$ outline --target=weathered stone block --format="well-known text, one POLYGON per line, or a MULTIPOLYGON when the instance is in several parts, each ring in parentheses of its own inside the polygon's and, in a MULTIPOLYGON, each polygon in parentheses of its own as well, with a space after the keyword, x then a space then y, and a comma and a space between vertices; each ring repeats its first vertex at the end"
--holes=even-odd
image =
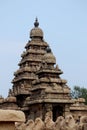
POLYGON ((5 122, 9 122, 7 121, 11 122, 9 121, 16 122, 25 122, 25 116, 23 112, 22 111, 10 110, 0 110, 0 122, 4 121, 5 122))
POLYGON ((10 110, 0 110, 0 130, 15 130, 15 122, 25 122, 25 116, 23 112, 22 111, 10 110))

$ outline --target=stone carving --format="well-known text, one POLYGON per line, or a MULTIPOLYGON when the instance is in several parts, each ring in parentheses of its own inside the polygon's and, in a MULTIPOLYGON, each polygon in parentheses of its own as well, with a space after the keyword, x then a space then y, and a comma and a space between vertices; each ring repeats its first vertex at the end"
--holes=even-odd
MULTIPOLYGON (((45 121, 48 117, 52 119, 52 111, 48 111, 45 115, 45 121)), ((51 105, 47 105, 48 109, 50 106, 51 105)), ((50 110, 49 108, 48 110, 50 110)))
POLYGON ((87 130, 87 116, 83 116, 80 118, 80 122, 79 127, 81 130, 87 130))
POLYGON ((55 68, 56 70, 60 70, 59 69, 58 63, 55 68))
POLYGON ((74 119, 72 115, 68 115, 64 118, 66 119, 62 121, 64 122, 61 123, 61 130, 76 130, 77 128, 77 126, 74 119))
POLYGON ((43 130, 44 128, 44 123, 40 118, 36 118, 35 121, 34 125, 33 130, 43 130))
POLYGON ((31 119, 27 121, 26 126, 26 130, 33 130, 34 125, 34 121, 31 119))
POLYGON ((84 126, 82 124, 78 124, 80 125, 77 125, 77 130, 85 130, 81 128, 84 126))
POLYGON ((16 97, 11 96, 9 97, 8 97, 4 100, 7 102, 16 102, 16 97))
POLYGON ((55 125, 55 130, 60 130, 62 125, 63 120, 64 122, 64 117, 63 116, 59 116, 56 120, 55 125))
POLYGON ((46 113, 45 118, 45 122, 44 120, 45 125, 45 129, 48 130, 53 130, 55 127, 55 123, 52 119, 52 112, 50 111, 46 113))
POLYGON ((22 123, 18 122, 20 123, 16 122, 15 125, 15 130, 26 130, 26 126, 25 123, 22 123))
POLYGON ((11 89, 9 89, 8 96, 12 96, 13 94, 13 90, 11 89))
POLYGON ((65 118, 62 116, 57 117, 56 121, 54 122, 51 117, 52 117, 51 114, 51 112, 48 113, 48 111, 45 117, 45 119, 43 122, 40 118, 36 118, 35 121, 35 122, 31 119, 29 120, 25 123, 17 123, 15 124, 16 128, 16 130, 87 130, 87 116, 83 116, 80 118, 80 122, 78 123, 75 122, 75 120, 72 115, 67 115, 65 118))
POLYGON ((80 119, 80 123, 87 123, 87 116, 82 116, 80 119))

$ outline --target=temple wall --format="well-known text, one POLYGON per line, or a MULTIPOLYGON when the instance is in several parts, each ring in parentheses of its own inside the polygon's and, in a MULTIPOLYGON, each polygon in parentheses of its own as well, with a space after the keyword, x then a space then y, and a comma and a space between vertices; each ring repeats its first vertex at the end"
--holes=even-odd
POLYGON ((82 111, 80 110, 81 111, 77 110, 71 111, 73 110, 70 111, 73 116, 75 120, 77 120, 82 116, 87 116, 87 110, 82 111))

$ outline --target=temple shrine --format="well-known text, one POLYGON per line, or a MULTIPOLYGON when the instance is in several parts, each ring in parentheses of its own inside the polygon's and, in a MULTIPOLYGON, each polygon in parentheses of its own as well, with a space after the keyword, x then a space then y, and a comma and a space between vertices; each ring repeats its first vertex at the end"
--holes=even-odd
POLYGON ((85 102, 83 98, 77 99, 72 99, 70 92, 70 88, 67 84, 67 82, 65 79, 61 79, 60 75, 64 73, 62 71, 56 63, 56 58, 53 54, 51 49, 49 45, 45 40, 44 42, 44 36, 43 32, 41 28, 39 28, 39 23, 37 18, 36 18, 33 29, 31 29, 30 34, 30 39, 26 45, 25 46, 25 50, 21 55, 21 60, 18 65, 19 65, 19 69, 14 73, 14 78, 12 81, 13 84, 12 89, 9 90, 8 97, 5 99, 1 97, 0 98, 0 108, 3 109, 12 109, 21 110, 25 113, 26 117, 26 119, 33 119, 33 120, 38 117, 40 117, 43 121, 47 112, 52 111, 53 120, 55 121, 58 116, 65 116, 70 113, 76 118, 76 115, 78 119, 78 117, 87 113, 87 106, 83 103, 85 102))

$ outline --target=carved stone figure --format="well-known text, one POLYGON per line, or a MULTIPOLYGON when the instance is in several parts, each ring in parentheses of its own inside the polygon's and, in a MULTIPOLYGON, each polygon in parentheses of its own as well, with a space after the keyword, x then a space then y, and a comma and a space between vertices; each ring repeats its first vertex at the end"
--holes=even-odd
MULTIPOLYGON (((45 114, 45 121, 48 117, 52 119, 52 111, 49 111, 45 114)), ((47 107, 49 108, 49 105, 47 107)), ((49 110, 51 109, 49 109, 47 109, 49 110)))
POLYGON ((44 128, 44 123, 40 118, 36 118, 35 121, 34 125, 33 130, 43 130, 44 128))
POLYGON ((77 130, 77 126, 74 119, 72 115, 68 115, 64 118, 66 119, 62 121, 64 122, 61 123, 61 130, 77 130))
POLYGON ((61 124, 64 120, 64 117, 62 116, 60 116, 56 119, 55 124, 55 130, 60 130, 61 128, 61 124))
POLYGON ((24 130, 32 130, 34 126, 34 121, 31 119, 27 121, 26 125, 26 129, 24 130))
POLYGON ((80 121, 80 123, 87 123, 87 116, 81 116, 80 121))
POLYGON ((52 115, 51 111, 46 113, 44 124, 45 122, 45 130, 54 130, 55 128, 55 123, 52 119, 52 115))
POLYGON ((15 123, 15 129, 18 130, 25 130, 26 128, 26 127, 25 123, 15 123))
MULTIPOLYGON (((80 119, 81 130, 87 130, 87 116, 82 116, 80 119)), ((80 126, 79 125, 79 127, 80 127, 80 126)))

